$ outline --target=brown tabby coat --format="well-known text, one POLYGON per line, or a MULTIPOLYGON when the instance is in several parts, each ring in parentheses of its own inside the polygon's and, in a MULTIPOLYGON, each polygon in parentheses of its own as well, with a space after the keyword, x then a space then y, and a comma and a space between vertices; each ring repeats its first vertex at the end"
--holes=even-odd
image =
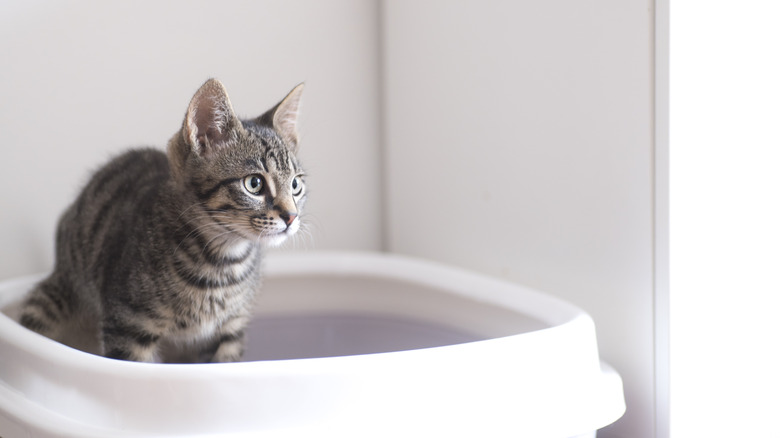
POLYGON ((96 173, 59 222, 56 243, 56 265, 53 273, 34 288, 24 304, 20 321, 26 327, 57 340, 113 358, 140 361, 224 362, 241 360, 245 331, 260 284, 259 264, 264 246, 279 244, 299 229, 301 209, 307 197, 302 172, 295 155, 299 146, 296 125, 302 84, 264 115, 252 120, 239 120, 234 113, 222 83, 211 78, 196 92, 189 106, 181 129, 169 142, 167 156, 156 149, 134 149, 114 159, 96 173))

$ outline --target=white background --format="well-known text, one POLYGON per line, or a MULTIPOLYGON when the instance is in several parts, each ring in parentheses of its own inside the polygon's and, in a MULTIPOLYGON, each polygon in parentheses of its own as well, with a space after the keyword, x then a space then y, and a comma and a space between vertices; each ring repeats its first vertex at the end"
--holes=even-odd
POLYGON ((759 437, 780 436, 776 422, 780 411, 780 320, 778 313, 780 290, 780 35, 780 4, 773 1, 750 0, 741 2, 688 1, 671 3, 671 91, 670 95, 671 157, 671 426, 673 438, 698 437, 759 437))

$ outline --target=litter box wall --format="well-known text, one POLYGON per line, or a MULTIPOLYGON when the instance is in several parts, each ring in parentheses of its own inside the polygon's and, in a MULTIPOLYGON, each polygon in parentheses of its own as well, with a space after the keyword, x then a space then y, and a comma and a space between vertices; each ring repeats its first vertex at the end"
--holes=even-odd
POLYGON ((599 2, 563 1, 502 2, 397 0, 384 2, 384 89, 387 245, 391 251, 439 260, 532 286, 578 304, 595 318, 602 358, 614 365, 624 379, 627 408, 625 416, 598 436, 654 438, 653 275, 653 2, 612 0, 599 2))

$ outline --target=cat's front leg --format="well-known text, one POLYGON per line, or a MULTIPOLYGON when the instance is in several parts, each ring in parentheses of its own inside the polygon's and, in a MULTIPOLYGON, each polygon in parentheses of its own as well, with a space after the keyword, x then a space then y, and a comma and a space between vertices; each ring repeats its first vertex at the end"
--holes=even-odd
POLYGON ((236 317, 227 321, 221 326, 216 335, 215 340, 209 349, 209 353, 214 352, 212 357, 204 361, 221 363, 224 362, 235 362, 240 361, 243 355, 245 347, 245 331, 248 321, 248 317, 236 317))
POLYGON ((149 329, 149 324, 144 324, 139 320, 134 321, 129 318, 125 320, 112 316, 104 320, 102 330, 103 355, 109 358, 142 362, 158 362, 158 347, 160 335, 149 329))

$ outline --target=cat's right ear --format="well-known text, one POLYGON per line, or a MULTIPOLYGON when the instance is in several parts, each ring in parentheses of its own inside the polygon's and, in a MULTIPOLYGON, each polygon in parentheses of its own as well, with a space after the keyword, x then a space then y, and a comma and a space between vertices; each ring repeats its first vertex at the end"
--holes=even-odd
POLYGON ((221 82, 212 78, 205 82, 195 94, 190 102, 183 125, 183 137, 196 155, 207 157, 226 145, 234 134, 234 130, 241 126, 240 122, 234 112, 227 93, 221 82))
POLYGON ((274 107, 256 119, 258 123, 264 125, 272 127, 280 136, 287 146, 292 152, 297 154, 298 148, 298 132, 297 128, 301 97, 304 86, 303 82, 294 88, 285 98, 274 107))

